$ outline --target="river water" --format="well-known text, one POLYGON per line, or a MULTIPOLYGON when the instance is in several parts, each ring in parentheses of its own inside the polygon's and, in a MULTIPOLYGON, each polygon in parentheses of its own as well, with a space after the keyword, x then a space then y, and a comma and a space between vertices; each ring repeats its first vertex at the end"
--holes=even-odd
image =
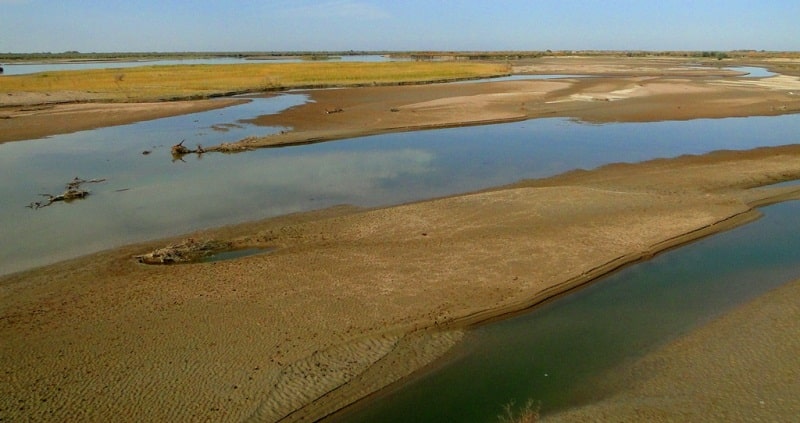
MULTIPOLYGON (((211 58, 164 60, 118 61, 57 62, 53 63, 42 63, 38 62, 26 63, 7 63, 2 65, 4 71, 2 75, 17 75, 55 71, 77 71, 91 69, 110 69, 150 66, 195 65, 251 64, 258 63, 268 64, 277 63, 299 63, 308 61, 298 58, 282 58, 259 60, 234 57, 217 57, 211 58)), ((380 55, 353 55, 351 56, 342 56, 332 60, 343 62, 378 62, 399 60, 380 55)))
POLYGON ((11 240, 0 244, 0 275, 134 242, 172 236, 198 229, 345 204, 371 207, 389 205, 470 191, 531 178, 548 176, 578 168, 590 169, 610 162, 635 162, 653 158, 702 153, 719 149, 742 149, 798 142, 800 115, 646 123, 584 124, 565 119, 542 119, 504 124, 379 135, 319 144, 258 150, 239 154, 186 155, 183 161, 173 161, 169 146, 185 139, 187 145, 213 145, 286 129, 258 127, 240 121, 306 102, 306 96, 291 93, 269 98, 256 98, 246 104, 207 112, 55 136, 39 140, 0 144, 0 166, 4 181, 0 187, 0 239, 11 240), (92 194, 85 199, 34 210, 25 206, 43 199, 39 194, 59 194, 74 177, 107 181, 85 186, 92 194))
POLYGON ((538 307, 518 317, 486 325, 473 330, 437 369, 382 393, 368 403, 334 419, 343 422, 494 422, 506 403, 524 404, 530 399, 545 414, 597 400, 625 386, 620 375, 628 374, 621 368, 644 354, 735 307, 788 281, 800 278, 800 238, 792 228, 800 228, 800 202, 793 201, 764 208, 765 217, 751 224, 672 250, 608 276, 587 287, 538 307))

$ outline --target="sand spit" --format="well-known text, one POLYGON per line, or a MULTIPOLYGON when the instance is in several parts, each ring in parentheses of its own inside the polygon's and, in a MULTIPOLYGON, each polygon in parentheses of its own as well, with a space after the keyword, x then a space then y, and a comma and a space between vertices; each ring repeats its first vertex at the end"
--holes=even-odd
POLYGON ((218 262, 160 266, 138 264, 133 257, 179 240, 170 239, 125 247, 0 278, 0 418, 7 420, 106 420, 123 416, 131 420, 162 421, 306 421, 320 418, 424 366, 459 340, 461 330, 476 322, 518 311, 633 261, 648 257, 659 251, 758 217, 752 203, 798 197, 798 188, 753 188, 800 177, 800 145, 611 166, 470 194, 376 210, 344 208, 291 216, 189 234, 193 239, 214 239, 234 244, 275 248, 271 253, 218 262))

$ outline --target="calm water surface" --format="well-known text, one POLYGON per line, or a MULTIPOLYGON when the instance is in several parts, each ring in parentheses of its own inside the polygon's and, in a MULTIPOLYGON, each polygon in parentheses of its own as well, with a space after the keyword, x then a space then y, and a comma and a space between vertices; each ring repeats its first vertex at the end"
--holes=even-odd
MULTIPOLYGON (((219 57, 219 58, 164 60, 122 61, 62 63, 7 63, 2 65, 4 69, 3 75, 16 75, 50 71, 125 68, 147 66, 182 65, 204 65, 209 64, 214 65, 237 64, 301 63, 306 61, 299 59, 248 60, 243 58, 229 57, 219 57)), ((342 56, 334 61, 347 62, 375 62, 396 60, 387 56, 377 55, 355 55, 351 56, 342 56)))
POLYGON ((747 77, 751 77, 755 78, 770 77, 775 76, 778 74, 769 71, 765 68, 759 67, 745 66, 740 67, 730 67, 724 69, 747 73, 742 76, 747 77))
POLYGON ((719 149, 744 149, 797 142, 800 131, 800 116, 706 120, 636 124, 587 125, 563 119, 543 119, 507 124, 381 135, 305 146, 265 149, 239 154, 207 154, 200 158, 190 155, 175 163, 168 152, 170 146, 185 138, 187 145, 209 145, 282 130, 244 124, 238 121, 306 102, 304 95, 288 94, 226 109, 51 137, 41 140, 0 144, 0 167, 4 176, 0 191, 0 239, 13 241, 0 244, 0 273, 7 273, 128 243, 180 234, 198 229, 343 204, 381 206, 475 190, 531 178, 547 176, 578 168, 593 168, 606 163, 701 153, 719 149), (106 178, 107 182, 86 186, 93 193, 86 199, 35 210, 24 207, 44 193, 58 194, 76 176, 87 179, 106 178))
POLYGON ((335 419, 344 422, 493 422, 507 403, 522 404, 532 399, 545 414, 596 400, 625 386, 619 375, 627 374, 619 368, 672 339, 750 299, 800 276, 800 240, 795 229, 800 227, 800 202, 789 202, 765 208, 766 217, 756 222, 660 255, 651 260, 627 268, 574 293, 550 302, 518 317, 487 325, 472 331, 450 356, 448 363, 437 370, 418 377, 406 384, 383 392, 369 403, 335 419))

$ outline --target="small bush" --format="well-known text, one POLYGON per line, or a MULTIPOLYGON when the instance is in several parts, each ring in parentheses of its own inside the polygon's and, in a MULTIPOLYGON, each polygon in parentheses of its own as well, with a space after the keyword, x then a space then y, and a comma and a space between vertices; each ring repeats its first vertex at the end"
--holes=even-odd
POLYGON ((535 408, 532 400, 528 400, 520 410, 516 411, 515 412, 513 400, 503 407, 503 413, 497 416, 500 423, 536 423, 539 419, 539 404, 535 408))

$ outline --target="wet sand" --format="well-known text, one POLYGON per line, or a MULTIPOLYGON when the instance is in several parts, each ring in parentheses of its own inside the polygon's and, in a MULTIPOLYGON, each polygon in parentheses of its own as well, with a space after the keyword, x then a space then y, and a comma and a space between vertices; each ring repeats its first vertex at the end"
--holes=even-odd
MULTIPOLYGON (((317 419, 415 371, 447 351, 471 324, 519 311, 622 266, 684 243, 758 218, 753 205, 799 197, 798 188, 755 188, 770 183, 800 178, 800 145, 609 166, 463 195, 375 210, 343 207, 198 232, 185 237, 230 241, 234 246, 275 248, 270 253, 226 261, 168 266, 139 265, 132 257, 181 240, 169 239, 128 246, 0 278, 0 420, 105 420, 123 415, 133 420, 293 421, 317 419)), ((493 120, 529 118, 508 112, 509 103, 518 108, 542 107, 568 97, 565 111, 633 118, 649 99, 658 111, 682 97, 672 91, 703 88, 694 99, 720 97, 719 108, 683 100, 696 110, 753 113, 788 113, 797 101, 787 89, 727 85, 699 87, 623 77, 609 81, 568 81, 518 82, 417 87, 378 87, 312 92, 316 102, 280 114, 297 126, 309 116, 308 127, 294 126, 299 141, 386 129, 385 119, 363 128, 356 107, 374 107, 377 113, 424 115, 402 129, 493 120), (323 113, 335 98, 342 113, 323 113), (325 118, 350 119, 337 126, 325 118), (532 107, 528 98, 535 95, 543 100, 532 107), (619 109, 600 113, 605 106, 619 109)), ((797 361, 775 362, 787 375, 798 370, 797 361)), ((761 346, 744 339, 741 349, 758 351, 761 346)), ((800 398, 797 385, 782 384, 781 388, 800 398)), ((735 380, 735 388, 747 392, 749 380, 735 380)), ((783 329, 773 328, 771 336, 780 337, 783 329)), ((712 338, 714 331, 696 336, 712 338)))

